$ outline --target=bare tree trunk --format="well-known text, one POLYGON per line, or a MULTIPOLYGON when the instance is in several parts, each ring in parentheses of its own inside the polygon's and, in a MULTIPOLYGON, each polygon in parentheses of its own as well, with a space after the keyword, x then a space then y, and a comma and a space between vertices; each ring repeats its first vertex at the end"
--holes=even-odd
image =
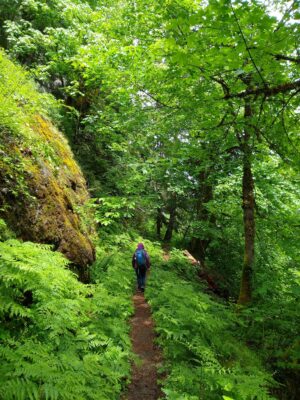
MULTIPOLYGON (((241 146, 243 152, 243 177, 242 184, 243 188, 242 191, 243 201, 242 206, 243 210, 244 232, 244 259, 238 304, 245 305, 251 302, 252 295, 252 281, 254 258, 255 232, 255 219, 254 212, 255 204, 254 185, 251 160, 252 156, 252 151, 250 142, 251 136, 250 129, 247 125, 247 119, 241 146)), ((244 115, 245 119, 251 118, 252 114, 251 104, 249 99, 245 99, 245 110, 244 115)))
POLYGON ((162 237, 161 236, 161 233, 162 223, 163 225, 162 220, 162 211, 160 207, 158 207, 157 210, 156 225, 156 229, 158 238, 162 237))
MULTIPOLYGON (((208 174, 205 170, 199 175, 199 191, 197 204, 196 211, 196 217, 197 221, 201 221, 210 222, 211 216, 205 207, 205 204, 212 200, 213 196, 213 192, 212 185, 207 182, 208 174)), ((190 245, 190 249, 192 253, 200 262, 202 266, 205 266, 206 251, 208 246, 210 242, 210 238, 202 239, 198 237, 192 237, 190 245)))
POLYGON ((176 218, 176 204, 174 204, 170 209, 170 216, 166 232, 164 237, 164 241, 167 242, 171 241, 174 227, 175 226, 176 218))

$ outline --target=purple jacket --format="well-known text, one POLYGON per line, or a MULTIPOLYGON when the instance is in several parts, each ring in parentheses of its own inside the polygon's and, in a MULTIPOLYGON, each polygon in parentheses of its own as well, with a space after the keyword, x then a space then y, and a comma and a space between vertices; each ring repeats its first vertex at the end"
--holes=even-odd
POLYGON ((144 250, 145 254, 146 261, 146 265, 147 269, 149 269, 151 264, 150 262, 150 258, 147 252, 144 248, 144 245, 141 243, 139 243, 136 250, 135 251, 132 258, 132 265, 135 270, 137 268, 136 251, 139 250, 144 250))

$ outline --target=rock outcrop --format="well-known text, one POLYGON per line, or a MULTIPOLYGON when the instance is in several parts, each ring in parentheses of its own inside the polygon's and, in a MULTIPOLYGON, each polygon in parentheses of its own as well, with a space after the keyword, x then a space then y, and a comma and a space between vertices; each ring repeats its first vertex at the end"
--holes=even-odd
POLYGON ((43 111, 42 105, 35 105, 43 100, 43 94, 39 94, 22 69, 16 66, 0 51, 0 66, 2 73, 0 79, 0 216, 20 239, 36 242, 52 244, 55 249, 63 253, 72 263, 79 274, 81 280, 88 281, 88 265, 94 261, 95 255, 94 247, 89 237, 91 229, 84 217, 84 206, 89 197, 84 177, 63 134, 58 131, 43 111))
POLYGON ((44 141, 44 153, 37 154, 37 149, 27 143, 25 148, 23 140, 11 137, 6 133, 5 137, 0 132, 1 144, 0 177, 0 194, 1 214, 19 238, 36 242, 52 244, 56 250, 60 251, 78 268, 81 280, 87 280, 87 265, 93 262, 95 257, 94 248, 80 218, 80 209, 88 199, 88 194, 83 176, 64 137, 51 123, 40 116, 36 116, 36 122, 31 127, 32 132, 37 136, 40 150, 44 141), (56 164, 52 161, 56 157, 56 164))

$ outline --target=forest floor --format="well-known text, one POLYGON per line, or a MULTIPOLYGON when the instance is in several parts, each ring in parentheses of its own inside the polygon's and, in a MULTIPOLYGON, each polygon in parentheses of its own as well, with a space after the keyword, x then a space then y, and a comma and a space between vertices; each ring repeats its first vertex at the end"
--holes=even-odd
POLYGON ((127 392, 123 398, 123 400, 156 400, 163 397, 163 395, 157 382, 158 376, 157 369, 161 363, 162 357, 161 351, 159 349, 154 343, 155 334, 154 331, 154 324, 151 315, 150 305, 145 300, 143 293, 137 292, 133 297, 135 313, 131 321, 131 339, 134 353, 138 356, 139 361, 132 366, 132 380, 127 392))

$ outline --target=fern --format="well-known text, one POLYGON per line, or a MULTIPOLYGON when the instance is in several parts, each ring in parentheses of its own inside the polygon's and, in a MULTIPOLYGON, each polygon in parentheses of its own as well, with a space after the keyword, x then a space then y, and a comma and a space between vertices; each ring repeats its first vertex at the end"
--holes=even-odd
POLYGON ((268 388, 274 384, 272 376, 263 368, 260 360, 256 354, 248 349, 238 338, 238 333, 242 332, 239 321, 235 313, 228 306, 211 298, 201 291, 201 285, 195 280, 195 269, 181 256, 176 251, 168 263, 161 261, 162 268, 153 269, 146 294, 152 307, 159 337, 158 341, 164 351, 165 363, 162 370, 166 372, 168 377, 164 383, 163 390, 167 399, 173 400, 178 399, 196 400, 197 399, 216 400, 221 399, 248 400, 252 399, 261 400, 271 399, 268 388))
POLYGON ((123 284, 118 282, 120 264, 102 265, 104 271, 98 271, 98 275, 103 277, 102 282, 87 286, 77 281, 76 277, 67 267, 68 261, 59 253, 53 252, 49 246, 30 243, 21 243, 15 239, 0 243, 0 399, 7 400, 50 399, 55 400, 117 399, 130 371, 130 343, 126 321, 132 310, 130 299, 131 289, 130 279, 131 273, 129 269, 123 273, 123 284))

